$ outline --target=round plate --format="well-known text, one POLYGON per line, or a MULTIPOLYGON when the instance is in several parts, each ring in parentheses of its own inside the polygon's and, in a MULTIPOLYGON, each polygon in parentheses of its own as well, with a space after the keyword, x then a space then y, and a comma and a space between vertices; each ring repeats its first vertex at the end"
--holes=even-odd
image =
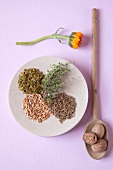
POLYGON ((37 68, 44 72, 45 74, 46 70, 50 68, 50 64, 56 64, 60 62, 63 63, 68 62, 65 60, 60 58, 54 57, 41 57, 30 61, 20 68, 16 74, 15 75, 11 83, 9 91, 9 102, 11 110, 14 116, 18 123, 26 129, 35 134, 40 136, 44 136, 48 137, 51 136, 55 136, 63 134, 70 130, 74 127, 76 126, 83 116, 85 112, 87 106, 88 100, 88 90, 86 82, 83 76, 79 70, 72 64, 68 64, 71 70, 66 76, 66 80, 72 78, 76 79, 64 85, 64 87, 59 91, 62 92, 66 92, 67 94, 72 96, 76 98, 77 105, 75 113, 75 117, 72 118, 65 121, 61 124, 57 118, 53 115, 49 118, 41 123, 39 123, 35 120, 32 120, 28 118, 22 108, 22 103, 25 96, 19 89, 18 86, 18 79, 20 72, 22 72, 26 67, 26 69, 31 68, 37 68))

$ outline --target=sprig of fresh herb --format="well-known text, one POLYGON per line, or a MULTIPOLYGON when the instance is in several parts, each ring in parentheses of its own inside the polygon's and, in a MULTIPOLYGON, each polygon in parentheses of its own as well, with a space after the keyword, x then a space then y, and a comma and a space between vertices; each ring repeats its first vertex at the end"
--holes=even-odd
POLYGON ((43 80, 42 79, 43 83, 43 95, 44 99, 48 101, 51 105, 52 101, 53 97, 54 99, 55 93, 57 93, 59 90, 67 81, 62 82, 62 79, 65 73, 69 72, 70 70, 68 66, 71 63, 69 62, 64 64, 59 62, 58 64, 53 64, 49 67, 52 69, 48 70, 47 71, 47 72, 43 80))

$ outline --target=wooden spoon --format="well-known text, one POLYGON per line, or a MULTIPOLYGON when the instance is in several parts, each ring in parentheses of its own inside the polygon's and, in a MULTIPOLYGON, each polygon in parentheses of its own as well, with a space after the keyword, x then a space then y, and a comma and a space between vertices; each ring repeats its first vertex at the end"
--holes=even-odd
MULTIPOLYGON (((105 139, 108 143, 108 131, 106 126, 104 122, 98 119, 98 107, 97 90, 97 11, 94 7, 94 9, 92 9, 92 81, 93 97, 93 120, 87 124, 85 132, 91 132, 92 129, 94 125, 97 125, 95 124, 100 123, 104 125, 105 129, 105 133, 103 139, 105 139)), ((86 148, 89 154, 92 158, 97 159, 97 160, 102 158, 106 154, 106 150, 102 152, 97 152, 99 153, 94 152, 91 148, 91 145, 85 144, 86 146, 86 148)))

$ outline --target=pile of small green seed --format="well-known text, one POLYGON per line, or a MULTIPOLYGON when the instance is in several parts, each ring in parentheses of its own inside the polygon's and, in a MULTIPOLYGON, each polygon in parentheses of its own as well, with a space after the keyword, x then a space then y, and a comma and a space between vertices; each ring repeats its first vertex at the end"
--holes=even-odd
POLYGON ((44 74, 38 69, 34 68, 30 68, 28 69, 24 69, 24 71, 20 73, 18 81, 19 89, 25 93, 26 94, 38 94, 36 93, 40 94, 42 91, 42 81, 44 77, 44 74))

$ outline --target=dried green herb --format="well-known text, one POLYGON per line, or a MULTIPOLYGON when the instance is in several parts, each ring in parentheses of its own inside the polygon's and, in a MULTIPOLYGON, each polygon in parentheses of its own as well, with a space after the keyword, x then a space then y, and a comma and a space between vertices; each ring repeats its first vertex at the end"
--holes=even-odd
POLYGON ((44 75, 39 69, 33 68, 29 68, 31 69, 24 69, 24 71, 20 73, 18 81, 19 89, 23 91, 25 94, 42 93, 42 81, 44 77, 44 75))
POLYGON ((68 72, 69 71, 70 71, 69 67, 67 66, 71 63, 67 63, 63 64, 59 62, 56 66, 56 64, 54 64, 50 66, 51 68, 49 71, 48 69, 44 79, 43 80, 43 98, 49 102, 50 103, 52 103, 52 99, 54 98, 55 94, 56 92, 57 94, 58 90, 68 81, 64 82, 63 83, 62 77, 63 79, 64 74, 68 72))

